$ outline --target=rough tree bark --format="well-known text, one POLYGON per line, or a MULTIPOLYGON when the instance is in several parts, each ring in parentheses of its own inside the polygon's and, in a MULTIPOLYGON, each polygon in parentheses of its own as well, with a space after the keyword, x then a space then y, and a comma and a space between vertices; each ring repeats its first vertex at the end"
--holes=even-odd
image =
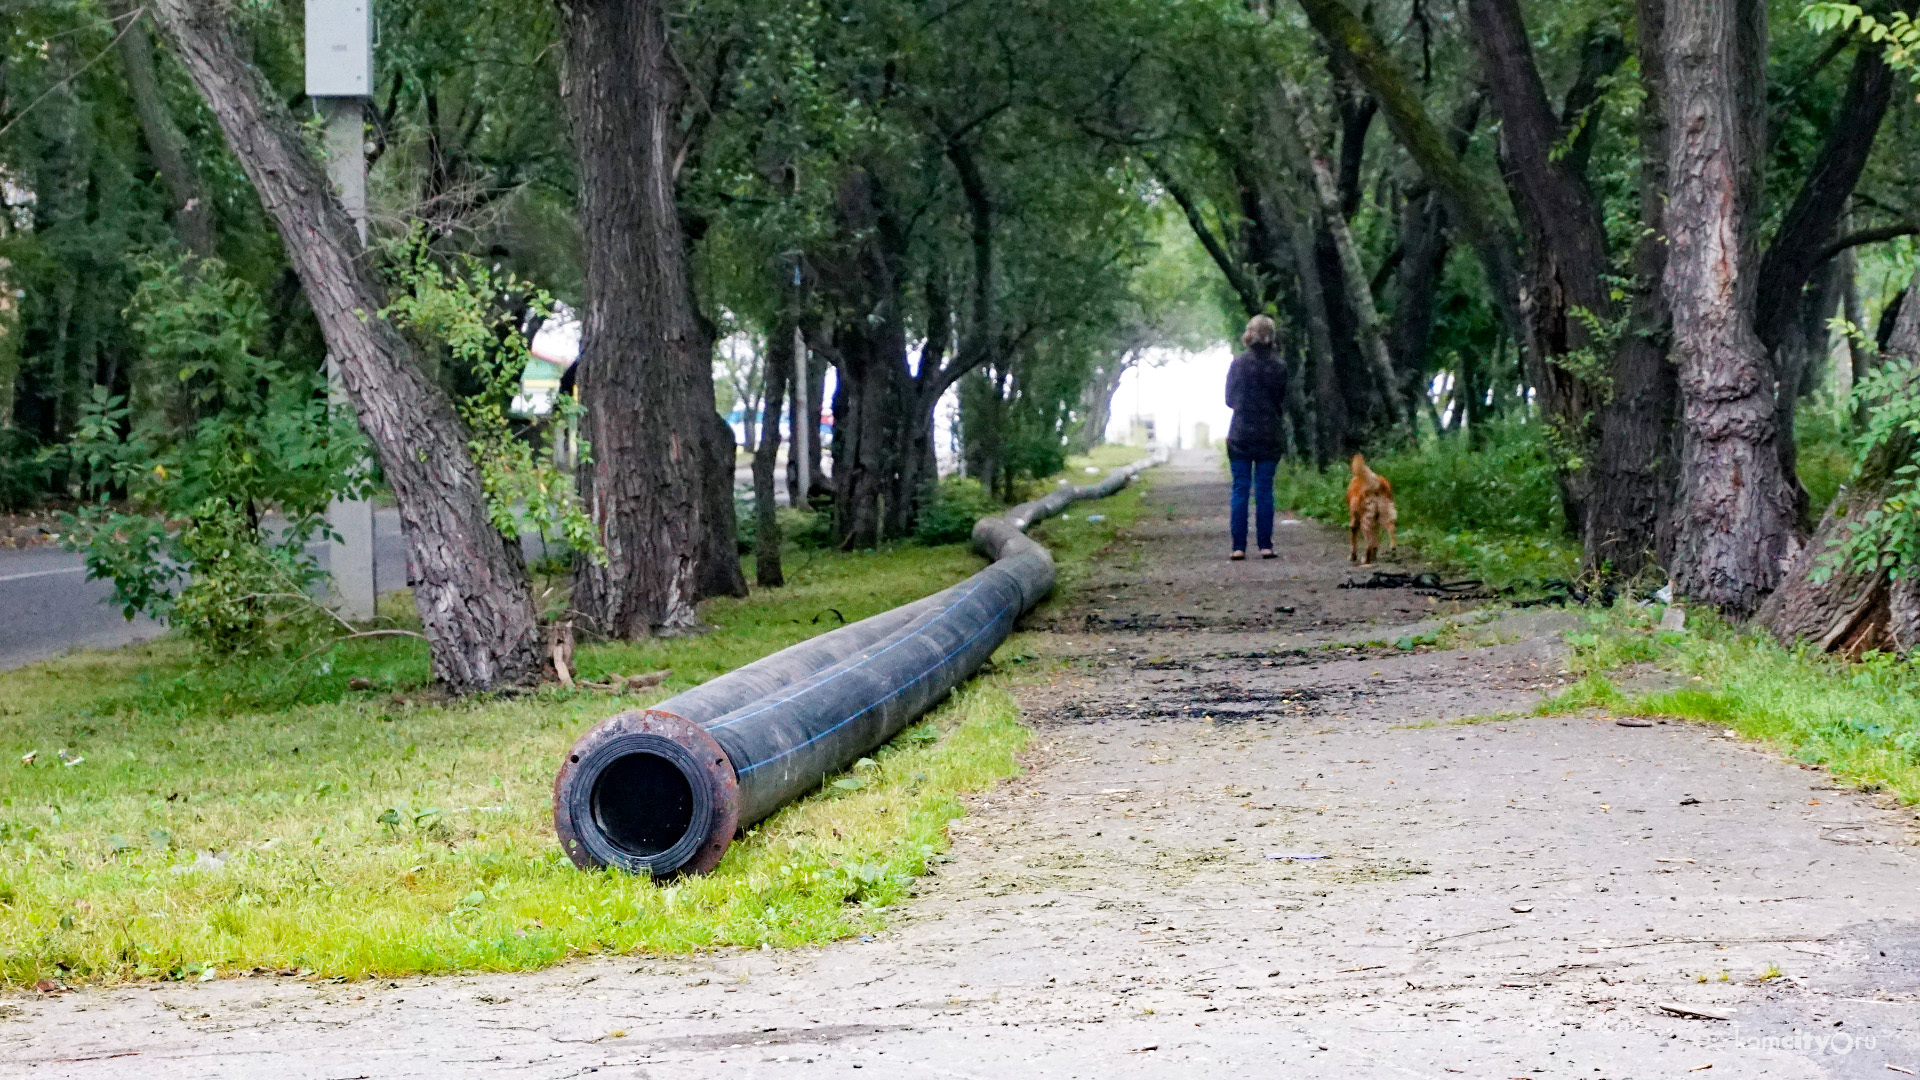
POLYGON ((321 166, 306 152, 301 127, 277 100, 226 18, 223 6, 204 0, 157 0, 152 10, 214 114, 282 239, 307 294, 362 429, 373 444, 395 496, 408 549, 410 586, 427 635, 434 675, 458 694, 538 682, 542 672, 541 635, 522 554, 492 526, 479 471, 466 449, 468 436, 446 394, 423 374, 414 351, 397 329, 371 314, 384 306, 384 294, 345 211, 330 189, 321 166))
POLYGON ((1602 411, 1583 535, 1585 568, 1631 578, 1652 562, 1665 562, 1672 544, 1668 513, 1677 476, 1676 414, 1678 395, 1676 372, 1667 359, 1671 319, 1663 283, 1667 246, 1663 225, 1667 169, 1667 143, 1664 32, 1667 0, 1637 0, 1637 44, 1644 101, 1640 111, 1640 219, 1646 229, 1633 254, 1634 279, 1626 332, 1612 358, 1613 391, 1602 411))
MULTIPOLYGON (((1846 537, 1867 514, 1883 506, 1894 470, 1912 460, 1918 438, 1911 433, 1881 445, 1869 456, 1849 485, 1843 489, 1777 589, 1757 614, 1759 621, 1786 643, 1806 641, 1823 650, 1855 654, 1870 649, 1910 651, 1920 648, 1920 578, 1908 577, 1894 583, 1882 569, 1864 571, 1844 564, 1823 581, 1814 581, 1816 569, 1832 555, 1832 545, 1846 537)), ((1920 362, 1920 304, 1904 305, 1884 351, 1888 356, 1920 362)))
POLYGON ((1754 328, 1752 302, 1758 286, 1751 227, 1764 140, 1765 0, 1717 0, 1713 3, 1676 3, 1668 9, 1664 53, 1667 65, 1669 136, 1666 230, 1671 244, 1664 278, 1673 318, 1673 349, 1680 373, 1683 413, 1679 513, 1673 569, 1678 592, 1737 617, 1750 616, 1781 579, 1781 565, 1793 544, 1795 516, 1792 493, 1781 468, 1771 366, 1754 328))
POLYGON ((706 462, 711 434, 701 417, 713 411, 710 357, 687 281, 685 240, 675 204, 674 169, 683 80, 672 56, 660 0, 558 0, 566 58, 565 91, 580 165, 580 217, 595 224, 584 232, 585 278, 580 387, 592 460, 578 475, 583 498, 602 535, 605 563, 582 558, 575 565, 573 605, 592 631, 617 639, 683 632, 696 627, 706 462))
POLYGON ((727 420, 711 407, 702 410, 696 404, 694 416, 695 431, 700 440, 701 466, 699 547, 696 566, 697 599, 725 596, 739 598, 750 595, 739 552, 734 499, 738 443, 727 420))

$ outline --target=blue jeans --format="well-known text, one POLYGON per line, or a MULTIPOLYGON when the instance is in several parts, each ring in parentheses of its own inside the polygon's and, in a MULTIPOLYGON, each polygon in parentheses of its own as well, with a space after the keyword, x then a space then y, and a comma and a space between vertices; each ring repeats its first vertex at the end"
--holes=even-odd
POLYGON ((1233 551, 1246 551, 1249 495, 1255 501, 1258 547, 1269 550, 1273 544, 1274 492, 1273 482, 1277 461, 1236 458, 1230 458, 1232 481, 1230 524, 1233 551))

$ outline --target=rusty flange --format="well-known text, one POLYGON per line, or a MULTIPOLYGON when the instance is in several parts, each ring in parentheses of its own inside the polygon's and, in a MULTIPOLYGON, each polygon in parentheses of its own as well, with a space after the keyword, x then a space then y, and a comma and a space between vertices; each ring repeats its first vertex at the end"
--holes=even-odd
POLYGON ((555 829, 568 856, 583 869, 609 867, 661 877, 681 873, 706 873, 715 867, 727 850, 738 824, 739 790, 734 768, 717 742, 702 727, 671 713, 637 709, 608 718, 587 732, 568 751, 553 787, 555 829))

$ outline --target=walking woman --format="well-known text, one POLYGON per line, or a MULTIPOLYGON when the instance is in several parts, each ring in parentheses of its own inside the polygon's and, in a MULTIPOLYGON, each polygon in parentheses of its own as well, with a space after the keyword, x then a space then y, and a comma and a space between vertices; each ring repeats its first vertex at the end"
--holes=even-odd
POLYGON ((1274 473, 1283 449, 1282 424, 1288 381, 1287 367, 1275 348, 1275 323, 1264 313, 1251 318, 1242 337, 1247 350, 1233 359, 1226 381, 1226 403, 1234 412, 1226 443, 1232 476, 1231 533, 1233 561, 1246 558, 1249 495, 1255 502, 1257 539, 1261 558, 1273 558, 1274 473))

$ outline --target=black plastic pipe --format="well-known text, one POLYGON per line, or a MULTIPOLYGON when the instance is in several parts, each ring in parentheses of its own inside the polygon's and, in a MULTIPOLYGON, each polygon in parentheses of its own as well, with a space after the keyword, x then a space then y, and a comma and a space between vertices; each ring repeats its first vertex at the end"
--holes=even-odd
POLYGON ((1019 618, 1051 590, 1054 575, 1051 555, 1023 533, 1032 523, 1058 513, 1075 501, 1111 496, 1140 471, 1166 459, 1164 451, 1111 472, 1097 485, 1064 488, 975 524, 973 545, 992 565, 951 588, 790 647, 646 709, 621 713, 594 726, 569 749, 554 786, 555 827, 565 851, 582 868, 612 867, 659 876, 712 870, 736 834, 882 745, 976 671, 1006 638, 1019 618))

